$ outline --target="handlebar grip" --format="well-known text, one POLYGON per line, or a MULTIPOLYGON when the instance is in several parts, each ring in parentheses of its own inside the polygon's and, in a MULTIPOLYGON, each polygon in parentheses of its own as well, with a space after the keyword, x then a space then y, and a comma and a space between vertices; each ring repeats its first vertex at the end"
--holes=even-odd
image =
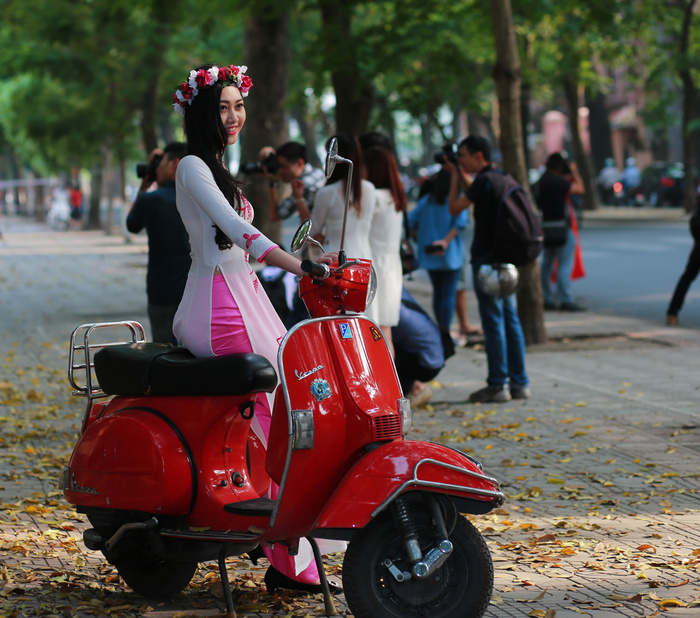
POLYGON ((318 263, 306 259, 301 262, 301 269, 305 272, 309 274, 313 277, 317 279, 326 279, 330 274, 330 269, 326 264, 318 263))

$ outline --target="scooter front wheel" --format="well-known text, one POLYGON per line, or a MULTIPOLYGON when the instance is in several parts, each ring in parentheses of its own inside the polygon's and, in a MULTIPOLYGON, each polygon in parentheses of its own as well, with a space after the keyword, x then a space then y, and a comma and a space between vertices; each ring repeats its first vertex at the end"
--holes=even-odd
MULTIPOLYGON (((459 514, 448 526, 450 540, 453 544, 452 554, 435 572, 425 579, 402 576, 411 572, 411 567, 407 560, 404 539, 391 514, 386 511, 351 539, 343 564, 343 586, 350 609, 356 618, 404 618, 429 616, 433 618, 481 618, 487 609, 493 588, 493 568, 490 553, 483 538, 473 525, 459 514)), ((418 533, 421 550, 426 553, 436 542, 436 534, 428 508, 420 502, 411 502, 411 516, 418 533)))

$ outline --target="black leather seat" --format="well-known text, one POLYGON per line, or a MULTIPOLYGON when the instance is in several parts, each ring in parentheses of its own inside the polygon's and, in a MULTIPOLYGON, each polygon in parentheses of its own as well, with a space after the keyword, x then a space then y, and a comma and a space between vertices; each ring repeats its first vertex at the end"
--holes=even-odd
POLYGON ((255 392, 272 392, 277 384, 277 374, 270 362, 262 356, 251 353, 234 354, 225 356, 200 358, 193 356, 187 349, 164 344, 150 343, 133 343, 101 348, 94 356, 95 374, 102 390, 109 395, 140 396, 239 396, 255 392))

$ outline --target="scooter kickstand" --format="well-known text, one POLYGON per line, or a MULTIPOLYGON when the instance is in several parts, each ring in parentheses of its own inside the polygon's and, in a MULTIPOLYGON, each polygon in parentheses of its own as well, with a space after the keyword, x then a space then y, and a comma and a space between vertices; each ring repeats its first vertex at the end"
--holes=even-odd
POLYGON ((218 562, 220 575, 223 589, 223 593, 226 605, 227 618, 238 618, 234 608, 231 593, 230 585, 226 569, 225 556, 225 546, 222 546, 219 555, 218 562))
POLYGON ((319 547, 315 539, 311 537, 306 537, 312 548, 316 565, 319 575, 324 600, 325 616, 333 616, 338 615, 338 611, 332 599, 319 547))

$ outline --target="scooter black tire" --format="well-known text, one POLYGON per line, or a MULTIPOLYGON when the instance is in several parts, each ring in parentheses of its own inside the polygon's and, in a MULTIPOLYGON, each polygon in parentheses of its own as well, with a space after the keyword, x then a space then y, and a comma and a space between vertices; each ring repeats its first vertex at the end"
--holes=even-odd
POLYGON ((148 599, 159 601, 167 601, 184 589, 190 582, 198 566, 196 562, 177 562, 170 560, 163 560, 156 557, 134 552, 123 556, 112 561, 123 581, 136 593, 148 599))
MULTIPOLYGON (((452 553, 445 563, 425 580, 410 579, 399 583, 391 574, 384 562, 388 559, 403 572, 410 571, 405 555, 405 545, 401 534, 390 514, 385 512, 353 537, 348 547, 343 565, 343 583, 346 600, 355 618, 408 618, 429 616, 433 618, 481 618, 487 609, 493 589, 493 566, 489 550, 482 536, 470 522, 457 513, 454 522, 448 522, 448 530, 453 529, 449 537, 454 546, 452 553)), ((414 502, 410 512, 418 531, 421 549, 425 551, 435 545, 435 534, 430 516, 424 505, 414 502)))

